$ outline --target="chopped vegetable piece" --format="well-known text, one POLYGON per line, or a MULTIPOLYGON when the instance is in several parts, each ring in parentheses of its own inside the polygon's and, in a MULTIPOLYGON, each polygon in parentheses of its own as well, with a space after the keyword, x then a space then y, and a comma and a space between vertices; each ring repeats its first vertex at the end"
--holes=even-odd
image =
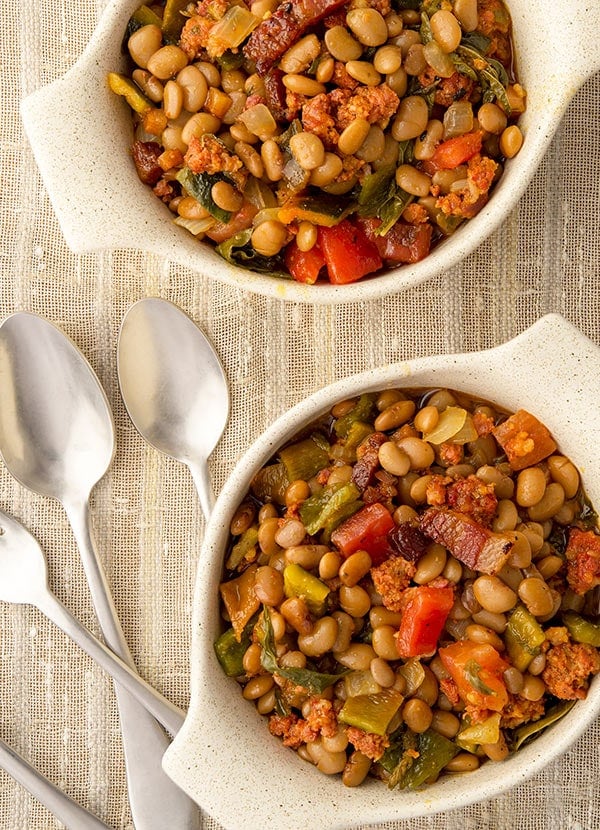
POLYGON ((390 555, 395 552, 388 539, 388 534, 396 526, 390 513, 382 504, 375 502, 364 507, 340 525, 331 535, 331 541, 346 558, 359 549, 366 550, 370 555, 374 565, 379 564, 390 555))
POLYGON ((405 658, 432 654, 435 650, 449 613, 454 603, 454 590, 450 585, 443 587, 427 585, 422 585, 407 591, 408 600, 402 612, 401 626, 395 636, 397 649, 400 657, 405 658))
POLYGON ((572 709, 575 704, 575 700, 562 702, 552 707, 544 717, 536 721, 527 723, 515 730, 512 745, 513 752, 517 750, 532 737, 555 723, 563 717, 572 709))
POLYGON ((404 699, 403 695, 395 689, 385 689, 378 693, 358 695, 347 699, 338 715, 338 720, 350 726, 354 726, 367 732, 382 736, 386 734, 389 724, 401 705, 404 699))
POLYGON ((557 446, 548 429, 539 420, 524 409, 520 409, 495 428, 492 433, 506 454, 512 470, 517 471, 536 464, 549 456, 556 450, 557 446))
POLYGON ((456 684, 461 698, 466 704, 500 713, 508 701, 508 694, 502 673, 510 666, 491 645, 486 643, 476 643, 466 640, 460 640, 438 650, 438 652, 443 664, 456 684))
POLYGON ((189 4, 189 0, 167 0, 163 11, 162 26, 163 37, 166 43, 176 43, 181 35, 182 30, 187 18, 183 13, 189 4))
POLYGON ((472 752, 481 744, 496 744, 500 738, 500 728, 501 714, 496 712, 481 722, 469 725, 462 729, 456 737, 456 741, 462 748, 472 752))
POLYGON ((290 483, 284 463, 276 463, 261 468, 255 475, 250 485, 252 493, 262 502, 274 502, 281 505, 285 504, 285 492, 290 483))
POLYGON ((438 422, 434 428, 428 433, 423 433, 423 440, 436 445, 440 445, 450 440, 454 443, 463 444, 477 439, 478 435, 474 425, 472 418, 463 407, 452 406, 448 406, 440 415, 438 422))
POLYGON ((302 597, 306 602, 311 612, 317 616, 321 616, 325 610, 325 602, 330 592, 330 588, 326 584, 297 564, 293 563, 286 566, 283 571, 284 581, 284 592, 287 597, 302 597))
POLYGON ((110 72, 108 75, 108 83, 111 90, 116 94, 124 97, 129 106, 138 114, 143 115, 152 109, 152 104, 134 83, 127 77, 118 73, 110 72))
POLYGON ((356 281, 364 276, 377 270, 381 267, 382 261, 375 244, 370 240, 359 226, 348 220, 344 220, 335 227, 318 227, 318 244, 323 253, 328 271, 329 281, 334 284, 344 284, 356 281))
POLYGON ((431 245, 433 228, 431 224, 427 222, 416 225, 406 223, 401 220, 397 221, 391 226, 387 227, 378 219, 363 219, 358 222, 369 239, 374 242, 383 261, 390 265, 417 262, 426 257, 429 252, 431 245))
POLYGON ((573 526, 570 531, 567 547, 565 553, 567 561, 567 581, 574 592, 581 595, 586 593, 600 584, 600 537, 592 531, 583 531, 573 526))
POLYGON ((480 152, 482 145, 482 133, 479 131, 468 133, 448 139, 438 145, 432 157, 427 163, 435 170, 448 169, 453 169, 466 162, 476 154, 480 152))
POLYGON ((371 419, 375 406, 375 395, 367 393, 363 393, 359 398, 356 404, 345 414, 336 420, 334 427, 335 434, 342 438, 347 436, 353 424, 357 422, 366 422, 371 419))
POLYGON ((184 167, 178 173, 176 177, 186 192, 190 195, 217 220, 222 223, 228 223, 232 217, 232 212, 224 210, 215 203, 212 197, 212 189, 215 183, 229 180, 224 174, 217 173, 211 174, 205 172, 197 173, 192 172, 188 167, 184 167))
POLYGON ((291 275, 298 282, 313 285, 317 280, 321 271, 325 266, 325 259, 319 247, 316 245, 308 251, 301 251, 294 240, 285 248, 285 264, 291 275))
POLYGON ((288 446, 279 452, 279 459, 284 464, 289 481, 294 481, 300 479, 307 480, 311 478, 327 465, 329 461, 329 446, 327 442, 321 435, 316 434, 306 439, 288 446))
POLYGON ((335 488, 325 488, 319 493, 305 500, 300 509, 300 516, 309 535, 314 535, 320 530, 327 528, 329 534, 344 520, 356 512, 363 504, 359 499, 360 493, 356 485, 351 482, 335 488))
POLYGON ((506 564, 515 541, 514 535, 494 532, 485 527, 466 514, 444 508, 430 507, 420 518, 420 529, 433 540, 447 547, 458 560, 469 567, 488 574, 495 574, 506 564))
POLYGON ((522 605, 518 605, 513 611, 508 621, 504 636, 509 657, 512 664, 521 671, 525 671, 535 656, 541 653, 541 647, 546 638, 543 630, 533 615, 522 605))
POLYGON ((353 205, 346 200, 324 194, 317 197, 292 198, 280 207, 278 212, 279 220, 287 225, 294 221, 309 221, 316 225, 331 227, 338 225, 351 210, 353 205))
POLYGON ((570 611, 564 613, 562 617, 564 623, 567 628, 572 639, 577 642, 595 646, 600 648, 600 624, 596 624, 582 617, 574 612, 570 611))
POLYGON ((246 624, 261 606, 254 591, 255 578, 257 566, 252 564, 239 577, 220 584, 219 588, 221 596, 234 630, 236 638, 240 642, 246 624))
POLYGON ((230 677, 237 677, 243 675, 245 671, 243 664, 243 658, 245 653, 251 642, 251 632, 256 620, 252 619, 245 627, 239 640, 233 627, 228 628, 215 642, 214 647, 217 658, 226 675, 230 677))
POLYGON ((366 670, 360 671, 356 670, 348 673, 344 679, 344 685, 346 698, 378 693, 382 691, 382 687, 375 680, 370 670, 366 670))
POLYGON ((248 201, 245 207, 228 223, 224 224, 220 223, 216 227, 212 225, 209 229, 213 235, 222 238, 233 230, 233 234, 226 238, 216 248, 217 252, 225 259, 232 264, 242 265, 259 273, 266 273, 288 278, 280 256, 268 257, 258 253, 251 245, 252 227, 247 227, 236 232, 235 228, 241 225, 251 225, 256 207, 248 201))
POLYGON ((253 525, 247 529, 233 546, 226 562, 226 566, 228 570, 235 570, 238 566, 256 546, 258 542, 258 527, 253 525))
POLYGON ((458 746, 440 734, 430 729, 418 736, 416 751, 418 754, 411 765, 404 764, 399 776, 392 774, 388 786, 403 789, 416 789, 439 773, 459 751, 458 746))

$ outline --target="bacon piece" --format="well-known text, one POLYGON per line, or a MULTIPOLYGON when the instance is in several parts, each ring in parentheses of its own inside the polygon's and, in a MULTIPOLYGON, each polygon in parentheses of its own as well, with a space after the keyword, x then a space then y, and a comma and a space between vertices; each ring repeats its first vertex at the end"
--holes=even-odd
POLYGON ((284 0, 267 19, 263 20, 250 36, 243 49, 244 55, 255 63, 258 74, 262 76, 266 75, 280 57, 298 40, 305 30, 345 4, 348 0, 284 0))
POLYGON ((420 521, 420 529, 433 540, 443 545, 460 561, 468 567, 484 573, 493 574, 500 570, 509 558, 514 542, 509 536, 491 531, 467 515, 456 511, 441 508, 431 507, 422 514, 420 521))
POLYGON ((357 448, 357 461, 352 470, 352 480, 362 492, 372 482, 375 474, 380 467, 378 455, 379 449, 383 443, 387 443, 388 439, 384 433, 379 432, 375 432, 366 437, 357 448))
POLYGON ((566 550, 567 568, 567 581, 574 592, 581 595, 600 584, 600 538, 592 531, 583 531, 577 528, 571 528, 566 550))
POLYGON ((277 68, 272 68, 264 77, 264 84, 266 96, 266 103, 268 108, 276 121, 286 121, 290 120, 286 98, 286 90, 282 80, 284 75, 283 71, 277 68))

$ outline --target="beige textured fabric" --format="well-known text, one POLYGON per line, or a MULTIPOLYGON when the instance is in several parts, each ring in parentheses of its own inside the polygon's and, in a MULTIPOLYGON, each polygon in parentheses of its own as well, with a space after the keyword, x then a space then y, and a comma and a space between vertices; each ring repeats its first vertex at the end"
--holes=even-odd
MULTIPOLYGON (((66 247, 22 131, 17 106, 22 97, 62 74, 80 55, 102 9, 102 0, 0 0, 1 25, 0 126, 0 317, 18 309, 39 312, 64 329, 86 353, 108 394, 116 419, 117 453, 110 471, 94 492, 92 509, 96 535, 123 626, 141 673, 179 706, 187 706, 190 614, 194 567, 202 539, 203 521, 188 470, 145 446, 128 421, 118 391, 115 364, 116 335, 122 316, 133 301, 149 294, 168 298, 186 310, 212 339, 229 375, 232 403, 231 421, 211 463, 216 490, 244 449, 282 411, 322 385, 359 370, 410 356, 479 349, 506 341, 546 312, 560 312, 600 344, 600 151, 600 76, 588 82, 575 98, 532 185, 502 228, 461 266, 407 293, 363 304, 318 308, 282 304, 225 287, 147 255, 120 252, 75 257, 66 247)), ((131 828, 116 708, 110 680, 32 608, 0 606, 0 735, 56 783, 115 828, 131 828)), ((448 830, 593 830, 600 827, 600 726, 598 722, 561 761, 505 796, 451 814, 383 825, 390 829, 448 830)), ((51 583, 56 593, 88 627, 98 630, 81 567, 63 510, 58 504, 25 491, 0 467, 0 506, 21 519, 37 536, 48 556, 51 583)), ((5 774, 0 772, 0 827, 12 830, 47 830, 60 826, 51 815, 5 774)), ((217 825, 206 817, 205 830, 216 830, 217 825)))

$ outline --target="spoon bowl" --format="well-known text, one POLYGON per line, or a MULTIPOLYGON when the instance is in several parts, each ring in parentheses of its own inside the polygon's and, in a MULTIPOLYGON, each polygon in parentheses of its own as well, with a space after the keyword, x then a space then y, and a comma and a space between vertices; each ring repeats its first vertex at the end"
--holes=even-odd
POLYGON ((207 518, 215 500, 208 478, 207 461, 223 433, 229 415, 229 394, 224 370, 211 344, 192 320, 174 304, 159 298, 145 298, 137 302, 129 309, 122 322, 118 343, 117 362, 121 394, 130 417, 137 430, 151 446, 188 466, 194 479, 203 511, 207 518))

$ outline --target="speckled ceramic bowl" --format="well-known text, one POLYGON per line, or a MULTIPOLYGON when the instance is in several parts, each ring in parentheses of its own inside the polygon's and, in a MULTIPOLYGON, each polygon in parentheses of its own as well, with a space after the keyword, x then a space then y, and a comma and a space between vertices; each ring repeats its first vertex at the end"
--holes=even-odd
POLYGON ((192 699, 186 722, 165 756, 164 765, 168 774, 228 830, 259 828, 266 830, 331 830, 445 811, 491 797, 524 781, 562 753, 600 713, 600 678, 595 680, 587 696, 567 716, 502 764, 486 763, 477 771, 457 777, 447 777, 419 791, 389 791, 383 783, 372 780, 355 789, 344 788, 339 776, 326 777, 269 735, 264 719, 241 696, 238 683, 224 676, 212 648, 220 629, 218 590, 230 521, 252 478, 282 444, 339 400, 387 387, 450 387, 480 396, 513 411, 523 406, 547 424, 562 449, 579 467, 591 502, 600 506, 600 459, 594 449, 600 442, 600 412, 589 403, 600 399, 600 349, 558 315, 549 315, 505 345, 478 353, 425 358, 384 367, 342 380, 310 396, 277 420, 249 449, 224 485, 208 526, 198 569, 193 626, 192 699))
POLYGON ((597 33, 600 28, 600 4, 595 0, 507 0, 512 17, 520 79, 528 94, 528 108, 520 123, 526 138, 521 152, 508 163, 500 183, 486 207, 418 264, 403 266, 347 286, 332 286, 326 283, 309 286, 244 270, 228 264, 206 243, 197 242, 187 231, 174 225, 168 210, 138 178, 128 152, 131 139, 130 109, 109 91, 106 79, 108 71, 125 71, 121 44, 127 21, 142 0, 110 0, 92 39, 79 61, 65 76, 27 98, 21 107, 25 128, 68 245, 77 253, 116 248, 137 248, 151 251, 237 287, 286 300, 316 303, 362 301, 391 294, 431 278, 471 253, 503 220, 516 203, 537 168, 566 107, 580 85, 600 67, 597 33))

